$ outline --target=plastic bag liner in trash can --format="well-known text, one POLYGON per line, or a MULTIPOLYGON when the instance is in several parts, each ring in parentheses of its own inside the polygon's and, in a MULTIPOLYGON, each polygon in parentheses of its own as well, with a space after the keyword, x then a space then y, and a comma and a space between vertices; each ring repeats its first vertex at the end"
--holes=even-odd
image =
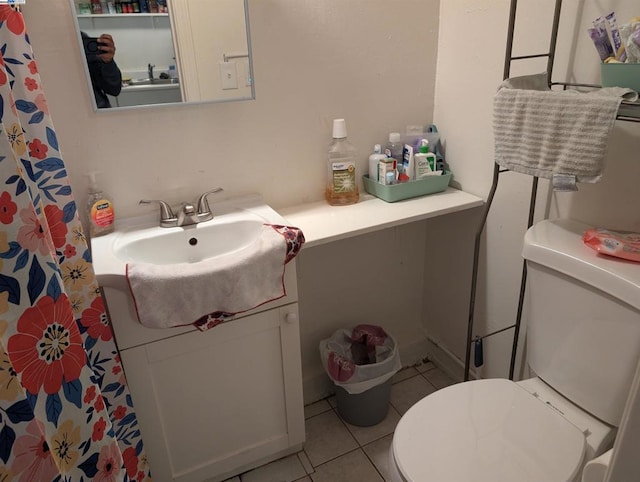
POLYGON ((392 376, 401 368, 398 346, 394 338, 384 331, 383 327, 372 325, 359 325, 351 330, 347 329, 338 330, 328 339, 321 341, 320 346, 321 357, 326 371, 336 386, 336 398, 338 411, 344 420, 354 425, 363 426, 373 425, 383 420, 388 412, 392 376))

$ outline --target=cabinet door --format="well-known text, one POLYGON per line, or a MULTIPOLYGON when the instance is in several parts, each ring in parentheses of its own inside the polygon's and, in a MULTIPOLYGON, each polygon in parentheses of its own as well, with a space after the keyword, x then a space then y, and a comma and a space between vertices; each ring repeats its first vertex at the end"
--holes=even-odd
POLYGON ((192 332, 122 351, 121 356, 138 415, 154 481, 197 481, 222 478, 298 449, 304 441, 304 425, 299 333, 297 304, 291 304, 220 325, 206 332, 192 332))

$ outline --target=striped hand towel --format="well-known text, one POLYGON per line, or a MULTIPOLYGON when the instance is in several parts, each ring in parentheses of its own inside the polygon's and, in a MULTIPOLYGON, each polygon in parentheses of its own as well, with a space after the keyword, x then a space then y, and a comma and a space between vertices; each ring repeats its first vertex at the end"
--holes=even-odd
POLYGON ((599 89, 588 93, 582 93, 574 90, 552 91, 547 87, 547 73, 526 76, 506 80, 500 87, 494 99, 494 116, 495 160, 500 166, 518 172, 549 179, 555 174, 572 174, 578 182, 597 182, 602 176, 609 135, 614 123, 621 100, 637 100, 638 94, 632 90, 615 87, 599 89))

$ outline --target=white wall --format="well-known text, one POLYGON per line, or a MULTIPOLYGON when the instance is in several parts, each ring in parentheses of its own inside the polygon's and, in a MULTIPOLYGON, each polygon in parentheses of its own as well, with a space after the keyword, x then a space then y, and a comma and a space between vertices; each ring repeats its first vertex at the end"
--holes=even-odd
MULTIPOLYGON (((256 101, 190 106, 167 106, 128 111, 92 111, 69 6, 65 1, 45 2, 35 0, 25 7, 25 17, 65 160, 80 208, 84 205, 88 171, 100 171, 99 184, 112 196, 117 216, 132 216, 152 209, 138 205, 139 198, 163 199, 174 204, 195 198, 210 187, 222 186, 228 196, 258 191, 275 208, 323 199, 326 150, 330 140, 332 119, 345 117, 350 139, 359 151, 358 169, 364 174, 374 143, 385 143, 389 132, 403 131, 407 125, 426 124, 432 121, 437 44, 438 0, 305 0, 257 0, 249 2, 256 85, 256 101)), ((303 251, 298 258, 301 310, 301 331, 306 397, 308 402, 325 390, 317 343, 339 327, 362 322, 381 323, 398 338, 406 360, 415 362, 424 349, 421 306, 425 224, 417 224, 303 251)))
MULTIPOLYGON (((491 184, 493 164, 492 98, 502 79, 509 6, 509 0, 455 0, 441 2, 438 58, 434 118, 441 131, 445 132, 447 158, 462 189, 486 198, 491 184)), ((498 191, 487 223, 480 267, 475 336, 512 324, 515 319, 522 261, 520 256, 521 242, 526 226, 531 179, 513 172, 501 175, 498 191)), ((546 183, 541 182, 539 217, 548 209, 551 217, 571 217, 586 222, 621 229, 640 231, 640 218, 637 207, 640 202, 640 164, 637 157, 640 147, 640 125, 617 122, 613 133, 604 179, 596 185, 580 185, 579 193, 546 196, 546 183)), ((599 83, 599 58, 585 31, 592 20, 615 9, 620 23, 638 14, 635 1, 585 0, 580 2, 564 2, 554 80, 599 83)), ((554 0, 537 0, 529 2, 520 2, 514 56, 547 51, 554 0)), ((427 327, 430 335, 443 342, 459 359, 464 359, 466 320, 446 309, 435 307, 439 316, 427 316, 427 327)), ((484 376, 508 376, 512 332, 507 332, 486 341, 484 376)), ((520 63, 512 71, 512 75, 541 72, 545 68, 538 60, 528 64, 520 63)), ((462 282, 462 286, 468 286, 464 271, 451 270, 447 283, 462 282)), ((459 290, 457 303, 468 304, 467 292, 459 290)))
POLYGON ((159 107, 123 112, 92 112, 69 4, 63 1, 47 2, 37 0, 25 6, 25 17, 68 169, 77 196, 82 206, 87 184, 85 173, 92 170, 101 171, 100 185, 112 195, 118 216, 130 216, 152 209, 137 206, 140 198, 161 198, 173 203, 195 199, 200 192, 221 185, 229 195, 259 191, 274 208, 323 198, 325 152, 330 139, 332 118, 346 117, 349 136, 360 152, 359 167, 363 173, 372 144, 384 141, 390 131, 402 129, 408 124, 424 124, 432 120, 438 13, 437 0, 363 0, 253 1, 249 3, 257 97, 255 101, 195 106, 159 107))

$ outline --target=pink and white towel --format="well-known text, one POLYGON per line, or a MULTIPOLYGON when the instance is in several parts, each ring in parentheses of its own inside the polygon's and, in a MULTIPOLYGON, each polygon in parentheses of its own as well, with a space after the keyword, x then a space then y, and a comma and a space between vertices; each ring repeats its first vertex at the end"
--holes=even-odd
POLYGON ((149 328, 167 328, 192 324, 203 331, 229 320, 236 315, 285 296, 284 273, 286 264, 296 256, 305 240, 301 229, 286 226, 265 224, 259 237, 251 244, 237 252, 221 258, 214 258, 195 263, 184 263, 168 265, 158 265, 146 263, 127 263, 127 278, 140 323, 149 328))

